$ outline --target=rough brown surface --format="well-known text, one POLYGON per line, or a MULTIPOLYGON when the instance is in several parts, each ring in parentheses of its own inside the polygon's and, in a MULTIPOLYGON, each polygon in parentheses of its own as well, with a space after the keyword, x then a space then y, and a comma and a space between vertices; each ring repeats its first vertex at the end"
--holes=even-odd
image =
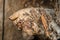
POLYGON ((3 2, 4 1, 0 0, 0 40, 2 40, 2 21, 3 9, 2 11, 3 7, 3 2))
POLYGON ((21 32, 17 30, 15 26, 13 24, 8 18, 10 15, 19 10, 25 8, 24 5, 24 4, 26 0, 5 0, 5 25, 4 29, 5 27, 4 34, 4 40, 26 40, 22 38, 21 32))
POLYGON ((5 25, 4 29, 5 27, 4 34, 4 40, 22 40, 24 39, 20 37, 22 37, 20 31, 19 32, 16 28, 8 18, 9 16, 18 10, 22 8, 23 8, 23 6, 21 2, 23 0, 5 0, 5 25))

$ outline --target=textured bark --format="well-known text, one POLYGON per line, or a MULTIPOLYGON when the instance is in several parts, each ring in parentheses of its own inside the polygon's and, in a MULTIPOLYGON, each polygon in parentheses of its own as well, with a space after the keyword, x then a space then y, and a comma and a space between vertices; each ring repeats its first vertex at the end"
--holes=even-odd
POLYGON ((5 25, 4 30, 5 28, 4 33, 4 40, 23 40, 22 36, 21 35, 20 30, 19 32, 16 28, 8 18, 9 16, 18 10, 23 8, 23 5, 21 1, 23 0, 5 0, 5 25))
POLYGON ((0 40, 2 40, 2 26, 3 18, 2 20, 3 16, 3 0, 0 0, 0 40))
MULTIPOLYGON (((21 31, 19 31, 17 30, 16 26, 13 25, 13 23, 8 18, 12 14, 21 9, 20 9, 27 8, 27 7, 31 7, 32 5, 33 7, 37 7, 37 6, 40 7, 40 5, 39 5, 40 3, 39 2, 40 2, 40 0, 37 1, 37 3, 39 3, 38 5, 36 6, 36 4, 34 4, 34 1, 33 4, 31 4, 32 3, 32 1, 27 1, 27 0, 5 0, 5 27, 4 28, 6 29, 4 30, 4 40, 26 40, 22 38, 21 31), (26 2, 28 6, 26 6, 26 2)), ((44 7, 48 7, 49 9, 50 7, 52 8, 53 6, 51 7, 51 5, 50 6, 49 5, 47 6, 48 2, 47 2, 47 4, 44 5, 41 4, 42 6, 44 6, 44 7)), ((52 2, 53 3, 53 2, 52 2)), ((53 4, 54 5, 54 4, 53 4)))

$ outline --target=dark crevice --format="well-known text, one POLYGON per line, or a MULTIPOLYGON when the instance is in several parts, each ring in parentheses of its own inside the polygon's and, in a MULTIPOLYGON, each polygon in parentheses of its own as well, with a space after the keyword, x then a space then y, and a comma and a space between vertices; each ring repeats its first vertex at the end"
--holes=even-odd
POLYGON ((4 27, 5 15, 5 0, 3 0, 3 17, 2 21, 3 19, 2 24, 2 40, 4 40, 4 27))
POLYGON ((31 40, 39 40, 40 38, 39 39, 38 35, 34 35, 34 38, 31 40))
POLYGON ((35 37, 31 40, 52 40, 44 35, 32 35, 35 37))
POLYGON ((60 40, 60 38, 58 39, 56 40, 60 40))

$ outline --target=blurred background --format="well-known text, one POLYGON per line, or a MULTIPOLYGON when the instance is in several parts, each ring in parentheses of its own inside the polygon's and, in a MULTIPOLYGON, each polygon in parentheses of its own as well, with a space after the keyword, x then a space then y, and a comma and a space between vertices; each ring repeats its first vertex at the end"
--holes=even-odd
MULTIPOLYGON (((55 9, 59 10, 60 8, 60 0, 5 0, 5 15, 4 26, 4 40, 24 40, 22 37, 22 35, 20 31, 18 31, 11 21, 7 18, 15 12, 21 9, 31 7, 39 7, 43 6, 45 8, 55 9)), ((2 25, 3 19, 2 20, 3 16, 3 2, 4 0, 0 0, 0 40, 2 40, 2 29, 3 29, 2 25)))
POLYGON ((2 40, 2 19, 3 15, 2 17, 3 13, 3 0, 0 0, 0 40, 2 40))

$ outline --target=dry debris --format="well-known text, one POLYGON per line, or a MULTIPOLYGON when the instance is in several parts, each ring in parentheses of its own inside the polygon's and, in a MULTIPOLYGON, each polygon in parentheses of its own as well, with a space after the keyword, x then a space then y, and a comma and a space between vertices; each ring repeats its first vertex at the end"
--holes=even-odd
POLYGON ((12 16, 9 17, 10 20, 13 20, 14 24, 17 25, 17 28, 22 31, 23 37, 25 37, 27 40, 31 39, 32 35, 34 37, 34 35, 38 35, 39 38, 40 38, 39 40, 49 40, 50 39, 50 40, 57 40, 57 38, 59 37, 59 33, 60 33, 60 31, 59 31, 60 30, 59 27, 55 21, 54 18, 52 15, 54 15, 55 14, 53 9, 48 9, 46 8, 46 9, 43 9, 43 8, 26 8, 26 9, 19 10, 18 12, 14 13, 12 16), (41 37, 43 38, 41 39, 41 37), (59 29, 59 30, 58 29, 59 29), (58 35, 58 36, 57 35, 58 35), (43 36, 43 37, 42 37, 43 36))

